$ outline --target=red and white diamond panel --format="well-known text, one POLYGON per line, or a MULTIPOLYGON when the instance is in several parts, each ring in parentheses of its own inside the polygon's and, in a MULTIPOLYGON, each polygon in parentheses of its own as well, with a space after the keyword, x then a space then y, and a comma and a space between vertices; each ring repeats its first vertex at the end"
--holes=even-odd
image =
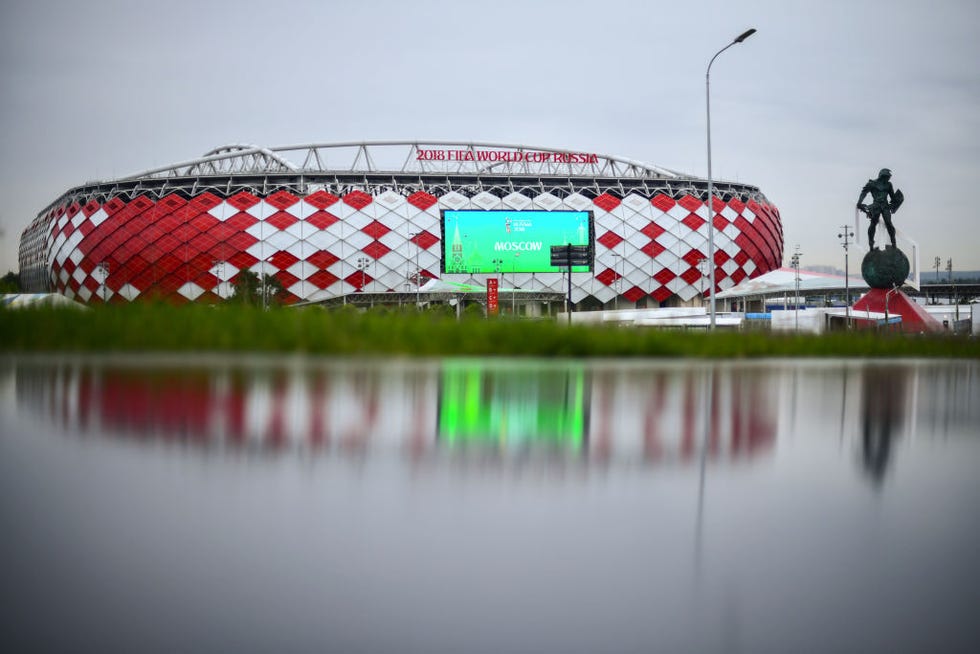
MULTIPOLYGON (((242 269, 276 276, 286 291, 286 303, 323 300, 353 292, 407 292, 440 274, 440 209, 592 210, 595 217, 596 256, 594 273, 573 273, 572 299, 576 302, 590 296, 607 303, 619 294, 634 302, 648 295, 661 302, 675 294, 685 301, 707 292, 707 207, 692 195, 675 200, 662 194, 649 198, 634 194, 621 199, 605 193, 593 199, 576 193, 561 199, 547 192, 533 197, 515 193, 502 198, 485 192, 469 197, 453 191, 438 198, 421 190, 406 197, 391 190, 375 195, 356 190, 340 197, 322 190, 303 197, 281 190, 263 198, 245 191, 223 198, 206 191, 189 199, 173 194, 155 201, 143 195, 128 201, 118 197, 102 202, 64 204, 37 218, 23 234, 20 267, 29 274, 32 287, 49 282, 59 293, 85 302, 128 301, 148 297, 210 303, 231 295, 235 278, 242 269)), ((779 266, 784 242, 778 212, 770 204, 714 199, 716 285, 720 291, 779 266)), ((503 286, 564 292, 561 274, 509 274, 503 270, 503 286)))

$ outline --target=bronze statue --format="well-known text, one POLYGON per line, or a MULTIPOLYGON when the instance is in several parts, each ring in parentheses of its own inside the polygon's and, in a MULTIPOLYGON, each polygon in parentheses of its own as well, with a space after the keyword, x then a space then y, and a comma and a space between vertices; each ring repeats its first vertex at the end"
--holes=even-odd
POLYGON ((870 221, 870 225, 868 231, 869 249, 874 250, 874 239, 879 217, 883 218, 885 226, 890 238, 892 248, 897 250, 895 230, 891 220, 892 213, 900 207, 904 199, 902 192, 894 189, 890 181, 891 173, 889 169, 885 168, 880 171, 877 179, 869 180, 862 190, 857 203, 857 208, 866 214, 870 221), (870 193, 872 200, 871 204, 863 204, 863 200, 870 193))

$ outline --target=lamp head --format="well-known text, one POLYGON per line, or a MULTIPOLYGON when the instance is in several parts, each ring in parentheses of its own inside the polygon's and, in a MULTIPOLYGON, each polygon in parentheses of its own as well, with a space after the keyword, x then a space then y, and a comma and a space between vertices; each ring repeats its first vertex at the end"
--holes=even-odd
POLYGON ((751 28, 744 32, 734 39, 734 43, 741 43, 752 35, 757 31, 755 28, 751 28))

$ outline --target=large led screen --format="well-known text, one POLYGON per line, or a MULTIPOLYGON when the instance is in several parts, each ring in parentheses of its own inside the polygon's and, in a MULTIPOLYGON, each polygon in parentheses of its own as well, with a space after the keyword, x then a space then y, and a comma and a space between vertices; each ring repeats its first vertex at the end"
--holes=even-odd
MULTIPOLYGON (((592 213, 588 211, 444 210, 442 214, 442 241, 443 247, 441 269, 443 273, 472 274, 564 272, 562 268, 551 266, 551 246, 567 244, 593 246, 594 231, 592 213)), ((573 272, 589 272, 591 266, 573 266, 573 272)))

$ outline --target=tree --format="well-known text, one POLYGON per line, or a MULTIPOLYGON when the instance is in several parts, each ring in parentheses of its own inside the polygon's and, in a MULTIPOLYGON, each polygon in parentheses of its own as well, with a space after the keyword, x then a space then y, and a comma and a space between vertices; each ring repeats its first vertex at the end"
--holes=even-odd
POLYGON ((0 293, 19 293, 23 291, 20 283, 19 273, 9 272, 0 279, 0 293))
POLYGON ((250 270, 242 270, 238 274, 234 283, 234 292, 229 301, 252 305, 269 306, 279 303, 284 289, 280 281, 273 276, 265 274, 260 278, 258 274, 250 270))

